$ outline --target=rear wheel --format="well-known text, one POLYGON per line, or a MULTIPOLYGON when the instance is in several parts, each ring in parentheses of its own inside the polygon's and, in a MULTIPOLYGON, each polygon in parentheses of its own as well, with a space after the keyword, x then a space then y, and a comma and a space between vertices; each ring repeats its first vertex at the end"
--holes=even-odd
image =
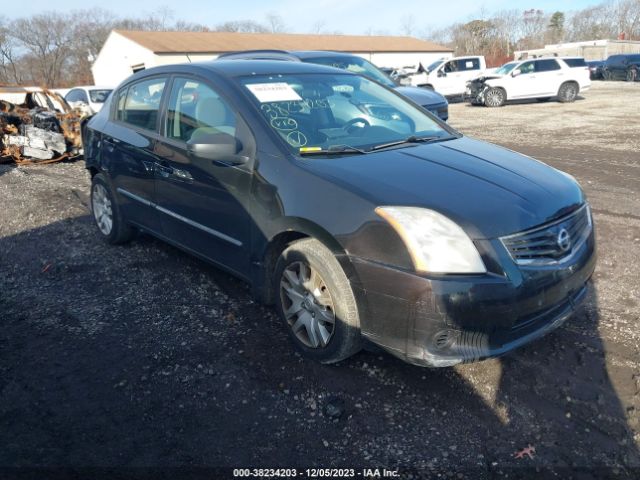
POLYGON ((503 106, 506 100, 506 92, 502 88, 498 88, 492 87, 487 90, 484 97, 484 102, 487 107, 499 107, 503 106))
POLYGON ((563 103, 568 103, 573 102, 576 98, 578 94, 578 90, 579 88, 577 84, 573 82, 568 82, 561 85, 558 92, 558 100, 563 103))
POLYGON ((632 69, 627 70, 626 77, 626 81, 631 82, 632 82, 636 81, 638 77, 638 73, 636 69, 630 68, 632 69))
POLYGON ((359 318, 355 299, 350 283, 335 256, 316 239, 304 239, 296 242, 283 251, 276 265, 274 278, 275 288, 279 293, 276 299, 276 307, 295 346, 307 357, 325 363, 332 363, 345 359, 361 349, 359 318))
POLYGON ((133 238, 135 232, 131 226, 127 224, 122 215, 112 190, 108 181, 104 174, 98 173, 92 177, 91 198, 91 204, 94 220, 101 236, 107 243, 114 244, 118 244, 125 243, 133 238))

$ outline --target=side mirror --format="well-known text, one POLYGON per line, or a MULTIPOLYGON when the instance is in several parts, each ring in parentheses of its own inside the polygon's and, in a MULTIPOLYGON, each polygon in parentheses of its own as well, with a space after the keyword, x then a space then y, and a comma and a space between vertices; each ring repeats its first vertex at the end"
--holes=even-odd
POLYGON ((437 75, 439 77, 446 77, 447 74, 442 70, 438 70, 437 75))
POLYGON ((249 161, 249 157, 237 154, 242 150, 242 145, 240 141, 233 136, 225 133, 210 133, 212 134, 197 135, 187 142, 187 151, 195 157, 229 165, 241 165, 249 161))
POLYGON ((515 77, 521 74, 522 73, 520 69, 515 69, 511 74, 512 77, 515 77))

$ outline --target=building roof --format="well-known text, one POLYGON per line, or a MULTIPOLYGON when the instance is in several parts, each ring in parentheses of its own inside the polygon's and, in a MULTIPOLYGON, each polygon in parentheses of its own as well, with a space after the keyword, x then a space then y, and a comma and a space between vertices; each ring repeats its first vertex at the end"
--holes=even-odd
POLYGON ((337 35, 279 34, 269 34, 226 32, 190 32, 168 31, 134 31, 114 30, 119 34, 158 54, 179 53, 218 53, 260 49, 301 50, 329 50, 347 52, 451 52, 451 49, 431 42, 404 36, 371 36, 337 35))

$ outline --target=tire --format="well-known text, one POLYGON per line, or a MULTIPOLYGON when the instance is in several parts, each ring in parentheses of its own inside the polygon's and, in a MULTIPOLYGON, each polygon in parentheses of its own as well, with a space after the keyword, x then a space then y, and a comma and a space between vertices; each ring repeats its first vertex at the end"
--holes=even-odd
POLYGON ((91 192, 91 210, 100 236, 109 244, 122 244, 131 240, 135 234, 135 230, 125 221, 118 204, 115 200, 115 195, 105 175, 100 172, 92 177, 91 192))
POLYGON ((578 85, 574 82, 566 82, 561 85, 558 92, 558 101, 562 103, 569 103, 574 102, 578 94, 579 90, 578 85))
POLYGON ((542 97, 540 98, 536 98, 537 101, 542 103, 543 102, 547 102, 552 99, 550 98, 552 97, 542 97))
POLYGON ((273 279, 276 296, 276 308, 296 348, 306 357, 326 364, 338 362, 358 352, 361 348, 360 324, 358 310, 352 288, 341 266, 333 254, 321 243, 314 239, 303 239, 292 244, 282 252, 276 264, 273 279))
POLYGON ((484 98, 484 104, 488 107, 494 108, 503 106, 506 101, 506 94, 505 89, 494 87, 488 89, 485 93, 484 98))
POLYGON ((612 77, 611 72, 607 71, 603 71, 602 76, 603 80, 607 81, 611 81, 612 79, 612 77))
POLYGON ((638 77, 638 73, 636 69, 630 68, 632 69, 627 70, 626 77, 626 81, 628 82, 632 82, 636 81, 638 77))

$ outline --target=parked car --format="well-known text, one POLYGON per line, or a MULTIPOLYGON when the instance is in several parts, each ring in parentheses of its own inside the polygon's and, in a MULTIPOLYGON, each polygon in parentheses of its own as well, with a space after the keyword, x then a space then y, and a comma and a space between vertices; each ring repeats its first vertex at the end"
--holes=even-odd
MULTIPOLYGON (((387 87, 392 88, 447 122, 449 113, 447 100, 440 94, 409 86, 400 86, 375 65, 361 57, 342 52, 320 51, 294 51, 272 50, 253 50, 251 51, 234 52, 221 55, 218 60, 242 59, 247 60, 280 60, 297 61, 334 67, 363 75, 387 87)), ((397 73, 396 78, 399 82, 401 74, 397 73)))
POLYGON ((481 75, 486 69, 486 65, 484 56, 467 56, 463 57, 457 57, 446 60, 435 62, 428 67, 424 72, 416 74, 410 77, 412 85, 432 89, 446 96, 459 96, 465 94, 467 82, 481 75))
POLYGON ((640 54, 623 54, 619 55, 613 55, 608 57, 603 68, 603 75, 605 80, 617 80, 636 81, 640 79, 640 54))
POLYGON ((112 91, 114 87, 94 86, 78 86, 69 90, 65 97, 66 100, 72 107, 81 109, 90 115, 97 113, 102 107, 104 103, 112 91))
POLYGON ((590 73, 590 80, 599 80, 604 79, 603 73, 603 69, 605 62, 603 61, 588 61, 587 63, 590 73))
POLYGON ((500 355, 544 335, 564 322, 583 299, 596 262, 591 213, 583 192, 574 178, 538 161, 497 146, 467 138, 399 94, 363 76, 303 62, 233 60, 155 67, 135 74, 122 83, 85 130, 86 165, 91 175, 91 206, 99 235, 112 245, 130 240, 138 228, 208 261, 248 281, 256 298, 267 304, 274 304, 295 346, 308 357, 328 364, 357 353, 366 339, 407 361, 418 365, 445 366, 500 355))
POLYGON ((590 87, 589 69, 585 66, 570 67, 567 62, 573 63, 571 58, 564 59, 555 57, 516 61, 508 63, 496 70, 492 74, 475 79, 468 83, 467 94, 471 103, 477 105, 485 105, 491 107, 500 107, 510 100, 525 99, 536 99, 540 101, 546 101, 555 97, 561 102, 572 102, 577 98, 578 94, 587 91, 590 87))

